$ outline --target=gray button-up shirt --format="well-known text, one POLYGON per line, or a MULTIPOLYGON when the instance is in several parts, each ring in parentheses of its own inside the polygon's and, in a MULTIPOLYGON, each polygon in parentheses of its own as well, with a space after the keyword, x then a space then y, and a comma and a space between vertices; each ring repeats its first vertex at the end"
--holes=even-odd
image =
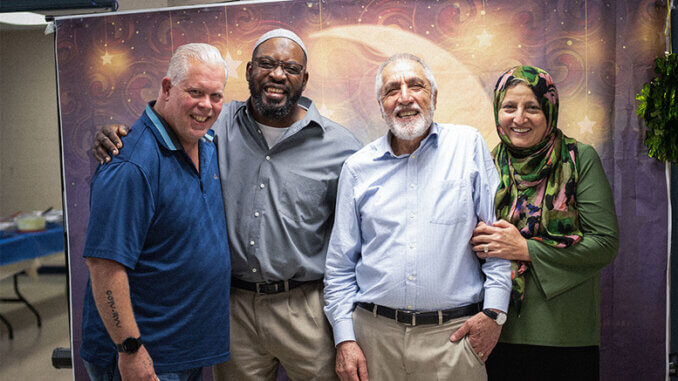
POLYGON ((310 99, 303 97, 297 103, 307 111, 305 117, 292 125, 273 148, 269 148, 249 108, 249 102, 232 101, 224 107, 213 127, 217 147, 232 263, 232 273, 235 278, 251 282, 286 280, 310 281, 323 278, 326 253, 333 221, 338 179, 343 162, 362 146, 359 140, 345 128, 321 115, 310 99))

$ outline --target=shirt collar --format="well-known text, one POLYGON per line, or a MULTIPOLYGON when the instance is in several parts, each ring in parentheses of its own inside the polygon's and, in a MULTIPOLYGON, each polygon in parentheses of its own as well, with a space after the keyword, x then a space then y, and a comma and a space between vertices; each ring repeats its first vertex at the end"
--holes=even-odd
MULTIPOLYGON (((323 119, 313 101, 307 97, 301 96, 298 101, 297 104, 307 111, 303 119, 294 123, 288 127, 294 130, 293 133, 306 127, 312 124, 320 126, 324 131, 326 128, 323 122, 323 119)), ((251 107, 251 96, 238 109, 238 111, 243 110, 252 123, 256 124, 251 107)))
MULTIPOLYGON (((153 127, 153 131, 160 144, 169 150, 174 151, 183 150, 183 147, 172 129, 164 118, 158 114, 152 109, 156 102, 157 101, 151 101, 146 105, 145 113, 150 120, 153 127)), ((210 129, 200 140, 203 142, 213 142, 214 131, 210 129)))
MULTIPOLYGON (((377 160, 392 158, 397 158, 393 151, 390 142, 393 133, 389 130, 387 134, 378 139, 374 144, 374 148, 376 155, 374 159, 377 160)), ((440 127, 435 121, 432 125, 428 135, 424 138, 415 152, 419 151, 427 145, 431 144, 434 148, 438 148, 438 140, 440 132, 440 127)), ((406 154, 405 155, 401 155, 401 157, 406 157, 410 155, 406 154)))
POLYGON ((319 111, 315 105, 310 99, 305 97, 301 97, 298 103, 301 107, 306 109, 307 111, 304 117, 301 121, 302 128, 313 123, 314 123, 321 127, 324 131, 326 127, 323 122, 322 117, 319 111))

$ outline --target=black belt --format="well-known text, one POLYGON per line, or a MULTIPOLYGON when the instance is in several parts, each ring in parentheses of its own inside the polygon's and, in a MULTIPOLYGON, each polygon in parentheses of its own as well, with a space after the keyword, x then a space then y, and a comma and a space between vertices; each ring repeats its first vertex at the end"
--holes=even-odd
POLYGON ((251 291, 260 294, 273 294, 285 292, 306 284, 317 283, 321 282, 321 280, 307 281, 299 281, 291 280, 272 282, 249 282, 237 279, 238 278, 232 278, 231 286, 236 288, 251 291))
POLYGON ((397 323, 400 323, 413 326, 425 324, 442 324, 450 320, 460 317, 474 315, 482 310, 482 302, 452 309, 435 311, 421 312, 394 309, 370 303, 357 302, 358 306, 371 312, 376 315, 379 315, 390 319, 394 319, 397 323))

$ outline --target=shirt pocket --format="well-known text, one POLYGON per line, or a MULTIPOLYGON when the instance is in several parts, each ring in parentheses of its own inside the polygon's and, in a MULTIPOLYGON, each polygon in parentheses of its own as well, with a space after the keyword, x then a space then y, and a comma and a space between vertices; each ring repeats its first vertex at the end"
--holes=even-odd
POLYGON ((281 205, 280 212, 289 218, 296 221, 317 222, 322 216, 327 207, 325 199, 327 195, 327 183, 323 181, 309 178, 292 172, 289 172, 284 175, 283 185, 280 191, 280 195, 281 205))
POLYGON ((471 185, 465 180, 446 180, 433 185, 431 193, 428 198, 429 202, 427 203, 431 211, 431 217, 430 222, 434 224, 440 224, 449 225, 458 223, 475 217, 471 185))

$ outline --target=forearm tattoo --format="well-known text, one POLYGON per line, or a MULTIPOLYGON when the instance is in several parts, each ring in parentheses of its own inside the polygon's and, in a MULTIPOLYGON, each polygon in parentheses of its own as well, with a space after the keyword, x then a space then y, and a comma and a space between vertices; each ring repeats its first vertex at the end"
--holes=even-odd
POLYGON ((113 294, 111 290, 106 290, 107 302, 110 307, 112 315, 113 320, 115 321, 115 326, 119 328, 121 327, 121 324, 118 312, 117 311, 113 294))

